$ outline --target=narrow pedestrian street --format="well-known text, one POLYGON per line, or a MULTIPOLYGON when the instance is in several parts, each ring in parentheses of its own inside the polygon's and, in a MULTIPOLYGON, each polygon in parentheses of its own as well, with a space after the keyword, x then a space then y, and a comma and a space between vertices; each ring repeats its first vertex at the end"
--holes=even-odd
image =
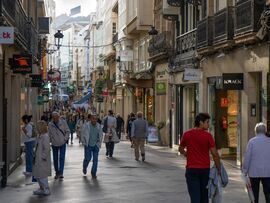
MULTIPOLYGON (((98 179, 93 181, 89 172, 92 169, 88 168, 88 173, 85 178, 82 173, 83 147, 78 145, 78 140, 76 139, 74 145, 69 145, 67 149, 66 162, 64 174, 65 177, 63 181, 56 181, 50 176, 49 181, 51 191, 51 195, 46 197, 39 197, 32 195, 32 191, 38 187, 37 183, 31 183, 31 178, 25 179, 22 173, 24 168, 24 164, 17 168, 15 172, 8 178, 8 186, 0 192, 0 196, 1 202, 9 203, 40 202, 83 202, 106 203, 154 203, 163 202, 170 203, 181 202, 185 203, 189 202, 189 197, 187 192, 184 174, 185 169, 185 160, 170 149, 151 145, 148 144, 146 148, 146 162, 135 162, 132 150, 128 141, 123 141, 116 145, 114 159, 107 159, 105 156, 105 147, 103 143, 99 158, 98 179)), ((244 189, 244 185, 241 179, 240 171, 228 165, 225 165, 228 171, 230 179, 229 185, 224 189, 224 203, 241 203, 248 202, 248 196, 244 189)))

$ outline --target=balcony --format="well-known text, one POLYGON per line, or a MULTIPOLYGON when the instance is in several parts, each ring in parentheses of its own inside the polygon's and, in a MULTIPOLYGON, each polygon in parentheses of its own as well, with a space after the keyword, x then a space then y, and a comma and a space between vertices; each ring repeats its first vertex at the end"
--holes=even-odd
POLYGON ((176 50, 178 54, 181 54, 196 50, 196 29, 194 29, 176 38, 176 43, 177 45, 176 50))
POLYGON ((208 17, 198 22, 197 31, 197 49, 201 49, 206 48, 212 46, 213 40, 213 17, 208 17))
POLYGON ((112 42, 114 45, 118 40, 118 33, 117 33, 113 35, 112 42))
POLYGON ((166 57, 164 58, 168 57, 168 55, 173 49, 172 35, 170 31, 165 31, 155 36, 150 40, 148 50, 150 58, 149 60, 160 57, 161 56, 166 57))
POLYGON ((264 8, 264 4, 256 0, 241 0, 236 3, 235 12, 235 36, 237 37, 248 34, 253 33, 258 31, 260 27, 259 21, 262 11, 263 13, 264 8))
POLYGON ((8 23, 12 24, 14 23, 15 15, 15 4, 16 0, 2 0, 3 12, 3 16, 5 16, 5 21, 6 19, 8 23))
POLYGON ((234 7, 228 7, 226 8, 221 10, 214 15, 214 29, 213 44, 215 45, 226 42, 233 39, 234 33, 234 24, 233 20, 234 12, 234 7))

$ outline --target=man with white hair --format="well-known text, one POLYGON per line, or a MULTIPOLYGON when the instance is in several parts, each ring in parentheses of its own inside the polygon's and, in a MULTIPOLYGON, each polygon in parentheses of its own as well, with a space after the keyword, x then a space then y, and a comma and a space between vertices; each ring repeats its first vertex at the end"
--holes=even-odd
POLYGON ((55 179, 61 178, 60 179, 61 181, 64 177, 63 174, 64 168, 65 156, 66 148, 66 144, 69 138, 70 131, 67 123, 64 119, 60 119, 60 115, 58 112, 54 111, 52 114, 52 121, 49 123, 48 128, 48 133, 50 137, 51 145, 52 143, 53 158, 55 173, 55 179))
POLYGON ((242 170, 244 175, 250 179, 250 183, 254 194, 255 203, 259 203, 259 194, 260 182, 262 182, 264 194, 265 194, 266 203, 270 203, 270 161, 269 157, 270 153, 270 138, 266 136, 267 129, 265 123, 257 123, 255 127, 255 132, 256 136, 249 140, 246 151, 244 161, 243 168, 242 170))
POLYGON ((139 150, 140 148, 141 153, 142 161, 145 161, 145 139, 147 138, 148 134, 148 125, 147 121, 143 119, 143 114, 140 110, 138 113, 137 111, 137 119, 133 121, 131 131, 131 137, 134 144, 135 160, 138 161, 140 156, 139 150))

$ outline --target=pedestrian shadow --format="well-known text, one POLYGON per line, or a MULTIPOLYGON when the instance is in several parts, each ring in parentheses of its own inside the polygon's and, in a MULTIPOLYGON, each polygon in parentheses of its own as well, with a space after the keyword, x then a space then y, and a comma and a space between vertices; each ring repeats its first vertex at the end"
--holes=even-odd
POLYGON ((83 181, 85 184, 85 189, 98 190, 100 189, 99 180, 97 179, 90 178, 86 176, 83 176, 83 181))

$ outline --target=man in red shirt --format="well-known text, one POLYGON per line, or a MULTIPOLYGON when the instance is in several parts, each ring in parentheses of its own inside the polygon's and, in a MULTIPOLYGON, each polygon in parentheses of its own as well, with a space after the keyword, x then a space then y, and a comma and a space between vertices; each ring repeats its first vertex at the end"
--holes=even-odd
POLYGON ((186 174, 185 173, 189 196, 190 194, 191 203, 209 203, 207 186, 209 178, 210 165, 210 161, 209 150, 211 153, 215 164, 220 172, 220 160, 219 155, 215 147, 215 143, 212 135, 207 131, 209 128, 209 122, 210 116, 206 113, 199 113, 195 119, 195 127, 185 132, 182 137, 179 147, 179 152, 187 157, 186 174))

